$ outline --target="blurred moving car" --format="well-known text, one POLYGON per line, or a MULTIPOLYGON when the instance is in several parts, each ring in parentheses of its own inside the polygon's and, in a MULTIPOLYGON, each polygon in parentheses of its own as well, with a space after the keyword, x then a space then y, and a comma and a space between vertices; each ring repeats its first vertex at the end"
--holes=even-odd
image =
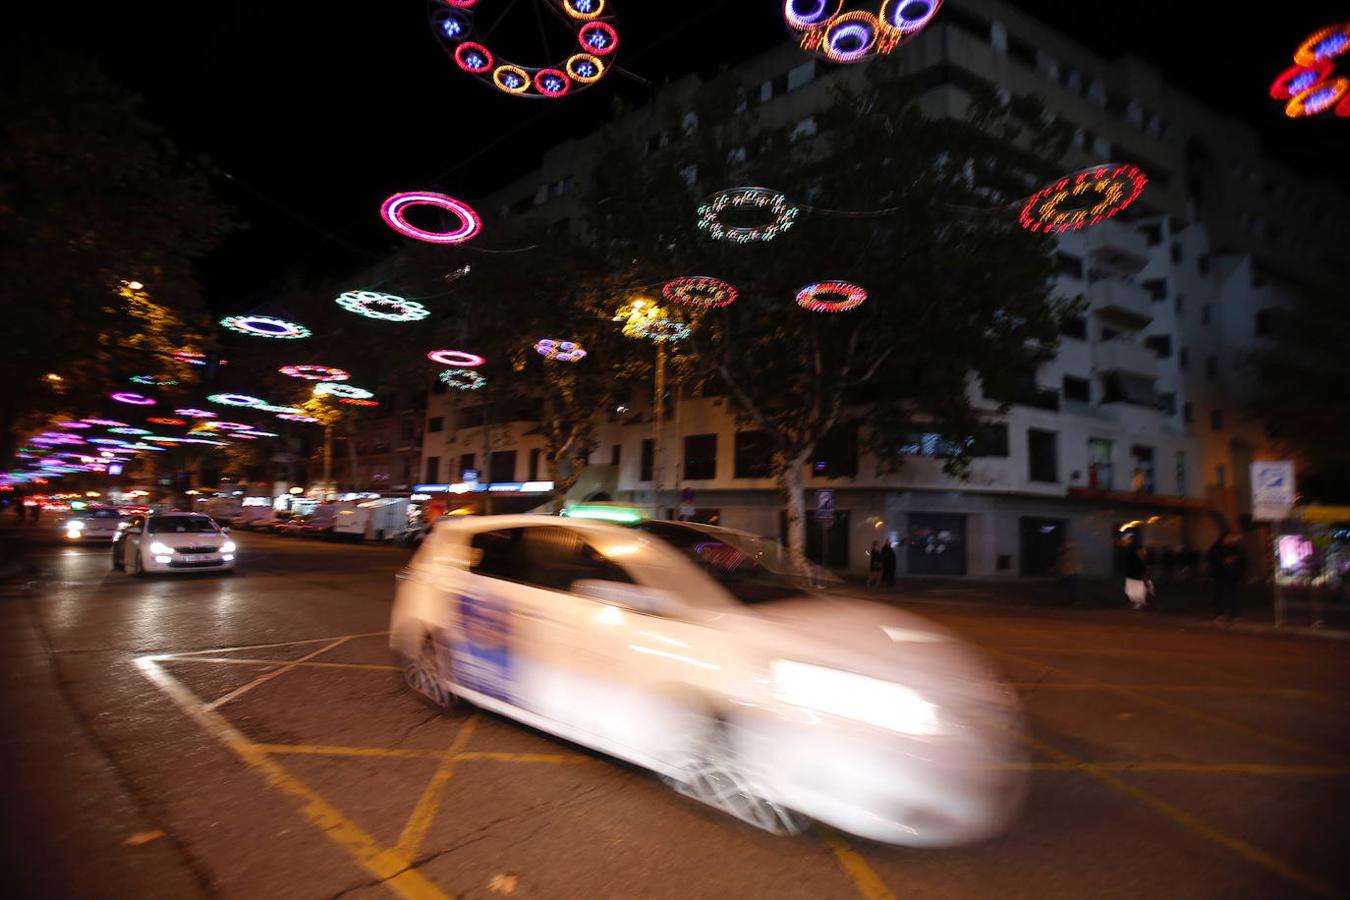
POLYGON ((84 543, 113 540, 118 532, 118 527, 123 520, 121 513, 114 507, 90 507, 78 510, 72 510, 61 525, 66 540, 84 543))
POLYGON ((237 546, 214 520, 204 514, 176 513, 156 513, 133 517, 119 533, 113 545, 112 565, 114 569, 126 569, 133 575, 164 572, 184 572, 210 570, 232 571, 235 566, 237 546))
POLYGON ((1022 723, 1018 701, 968 645, 918 616, 851 598, 813 594, 777 544, 742 532, 682 522, 637 521, 630 527, 564 518, 508 515, 440 522, 400 577, 391 624, 391 647, 402 658, 407 685, 441 708, 462 700, 653 770, 678 791, 775 833, 798 833, 813 819, 866 838, 915 846, 945 846, 978 840, 1004 830, 1022 804, 1027 779, 1015 733, 1022 723))

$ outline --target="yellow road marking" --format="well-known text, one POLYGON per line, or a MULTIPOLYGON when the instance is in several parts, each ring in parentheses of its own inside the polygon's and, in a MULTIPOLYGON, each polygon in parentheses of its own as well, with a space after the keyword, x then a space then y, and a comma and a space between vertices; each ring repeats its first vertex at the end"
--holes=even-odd
POLYGON ((268 784, 297 802, 300 813, 363 868, 396 894, 408 900, 448 900, 448 896, 418 871, 410 869, 402 856, 384 847, 309 787, 289 773, 217 713, 210 709, 171 676, 151 658, 143 657, 135 660, 142 673, 202 728, 220 741, 242 761, 260 773, 268 784))
POLYGON ((1080 771, 1117 791, 1134 799, 1202 837, 1226 848, 1243 858, 1311 892, 1326 896, 1341 896, 1334 887, 1242 840, 1224 834, 1197 817, 1145 791, 1115 777, 1096 765, 1086 764, 1059 749, 1028 735, 1017 733, 1018 737, 1029 745, 1080 771))
POLYGON ((1126 697, 1141 703, 1183 715, 1212 726, 1235 732, 1287 750, 1315 757, 1329 762, 1342 764, 1348 761, 1342 757, 1229 719, 1184 705, 1154 697, 1129 687, 1121 687, 1026 657, 1000 650, 990 650, 992 654, 1029 665, 1035 665, 1052 672, 1086 679, 1086 683, 1099 684, 1100 690, 1126 697))
POLYGON ((456 759, 460 761, 491 761, 530 764, 572 765, 599 762, 593 758, 579 754, 518 753, 485 751, 468 751, 457 754, 456 759))
POLYGON ((284 664, 280 668, 261 674, 248 683, 227 693, 206 705, 207 710, 213 710, 237 698, 318 656, 347 642, 350 638, 342 637, 334 640, 300 659, 284 664))
POLYGON ((280 666, 367 670, 390 671, 401 671, 401 667, 391 664, 372 664, 307 661, 293 661, 269 659, 214 657, 197 656, 189 658, 161 658, 163 662, 180 663, 198 663, 255 666, 280 666))
POLYGON ((331 637, 224 647, 218 647, 200 650, 154 654, 144 657, 153 661, 173 659, 185 657, 225 653, 250 650, 295 646, 329 642, 340 637, 345 640, 372 637, 387 636, 389 631, 378 631, 331 637))
MULTIPOLYGON (((445 760, 448 751, 405 748, 362 747, 357 746, 259 743, 253 746, 269 754, 310 755, 373 758, 430 759, 445 760)), ((485 761, 528 764, 575 765, 600 761, 581 754, 557 754, 480 751, 457 752, 450 758, 455 762, 485 761)))
POLYGON ((406 823, 394 852, 405 860, 412 860, 420 846, 437 812, 445 787, 454 775, 457 757, 464 749, 476 729, 478 720, 475 714, 469 717, 461 726, 450 746, 444 753, 440 764, 425 788, 412 814, 406 823))
POLYGON ((895 900, 894 896, 877 874, 862 858, 842 836, 830 829, 822 829, 822 837, 832 852, 841 868, 850 879, 861 896, 868 900, 895 900))
POLYGON ((1014 763, 1003 765, 989 765, 987 769, 1023 769, 1033 771, 1086 771, 1139 773, 1143 774, 1168 773, 1194 774, 1311 777, 1350 777, 1350 767, 1235 763, 1209 763, 1170 761, 1124 761, 1104 763, 1076 762, 1048 762, 1014 763))

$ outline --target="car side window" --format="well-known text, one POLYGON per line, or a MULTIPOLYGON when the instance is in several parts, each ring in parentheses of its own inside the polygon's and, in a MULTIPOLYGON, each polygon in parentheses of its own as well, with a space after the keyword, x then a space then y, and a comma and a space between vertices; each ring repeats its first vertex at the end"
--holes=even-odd
POLYGON ((474 574, 511 581, 523 581, 522 527, 481 532, 474 535, 471 542, 470 571, 474 574))
POLYGON ((526 564, 521 580, 533 586, 556 591, 570 591, 576 581, 593 580, 633 584, 633 580, 624 569, 597 551, 577 530, 560 526, 538 526, 527 529, 525 534, 526 564))

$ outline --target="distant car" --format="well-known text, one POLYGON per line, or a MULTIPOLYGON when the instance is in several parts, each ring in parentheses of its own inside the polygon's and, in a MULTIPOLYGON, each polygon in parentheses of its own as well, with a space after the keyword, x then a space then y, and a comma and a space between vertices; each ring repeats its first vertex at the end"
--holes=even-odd
POLYGON ((112 563, 114 569, 124 569, 137 576, 148 573, 208 571, 232 571, 235 566, 237 548, 235 542, 209 516, 192 513, 153 513, 132 518, 119 533, 114 543, 112 563))
POLYGON ((869 839, 930 848, 980 840, 1004 830, 1018 810, 1025 792, 1024 755, 1014 735, 1022 728, 1021 706, 972 648, 931 622, 892 607, 814 592, 777 543, 733 530, 683 522, 637 521, 632 526, 540 516, 500 516, 440 522, 400 577, 389 633, 409 686, 439 707, 464 701, 652 770, 678 791, 773 833, 797 834, 813 819, 869 839))
POLYGON ((114 540, 123 518, 117 509, 109 507, 88 507, 81 510, 72 510, 61 525, 66 539, 71 542, 88 543, 114 540))

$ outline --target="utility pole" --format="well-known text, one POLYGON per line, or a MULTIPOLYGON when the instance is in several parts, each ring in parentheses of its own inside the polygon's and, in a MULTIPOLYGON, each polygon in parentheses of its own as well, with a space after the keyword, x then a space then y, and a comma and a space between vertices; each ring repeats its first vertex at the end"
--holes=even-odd
POLYGON ((661 519, 661 498, 664 463, 664 450, 663 441, 665 402, 665 377, 666 357, 665 342, 656 341, 657 357, 656 363, 654 408, 655 416, 653 433, 654 453, 654 492, 655 518, 661 519))

